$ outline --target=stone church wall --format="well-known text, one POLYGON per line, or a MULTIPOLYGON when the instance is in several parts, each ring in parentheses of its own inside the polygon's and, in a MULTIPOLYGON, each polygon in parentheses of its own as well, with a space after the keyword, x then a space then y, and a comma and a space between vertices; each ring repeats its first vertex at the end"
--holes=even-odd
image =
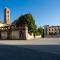
POLYGON ((7 39, 7 32, 6 31, 2 31, 1 34, 1 39, 7 39))
POLYGON ((40 36, 35 36, 34 38, 33 33, 31 36, 28 32, 28 28, 26 27, 20 27, 20 29, 19 30, 15 30, 11 29, 13 30, 9 30, 5 31, 7 30, 1 31, 0 32, 0 39, 4 39, 11 40, 28 40, 36 38, 41 38, 41 34, 40 36))
POLYGON ((16 31, 12 31, 11 36, 12 39, 19 39, 19 30, 14 30, 16 31))

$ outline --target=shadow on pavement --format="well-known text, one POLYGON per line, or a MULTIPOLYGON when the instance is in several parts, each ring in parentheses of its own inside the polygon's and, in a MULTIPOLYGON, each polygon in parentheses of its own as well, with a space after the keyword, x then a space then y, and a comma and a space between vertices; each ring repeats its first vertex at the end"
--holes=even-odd
MULTIPOLYGON (((46 52, 42 52, 34 50, 28 48, 22 47, 24 45, 20 45, 20 48, 19 45, 0 45, 0 60, 60 60, 60 55, 46 52)), ((28 46, 27 44, 26 46, 28 46)), ((36 46, 35 44, 34 46, 36 46)), ((32 46, 32 45, 31 44, 31 46, 32 46)), ((38 44, 38 46, 39 46, 39 45, 38 44)))

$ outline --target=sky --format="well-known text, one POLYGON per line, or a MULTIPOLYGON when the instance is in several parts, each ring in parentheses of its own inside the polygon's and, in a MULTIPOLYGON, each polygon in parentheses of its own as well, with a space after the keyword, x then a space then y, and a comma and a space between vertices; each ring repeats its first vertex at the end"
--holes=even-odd
POLYGON ((2 21, 3 23, 4 19, 4 8, 7 7, 9 8, 11 12, 10 13, 10 19, 11 23, 15 20, 20 16, 27 13, 31 13, 33 16, 37 26, 40 27, 38 26, 49 25, 60 25, 60 0, 0 0, 0 21, 2 21))

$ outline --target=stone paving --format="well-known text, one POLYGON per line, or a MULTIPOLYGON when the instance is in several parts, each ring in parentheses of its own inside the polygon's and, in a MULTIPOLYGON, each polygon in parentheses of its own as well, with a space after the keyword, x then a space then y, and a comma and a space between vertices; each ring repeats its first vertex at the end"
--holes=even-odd
POLYGON ((39 38, 41 39, 27 40, 0 40, 0 60, 60 60, 60 38, 39 38))
POLYGON ((60 38, 42 38, 38 39, 28 40, 0 40, 0 44, 4 44, 11 45, 60 45, 60 38))

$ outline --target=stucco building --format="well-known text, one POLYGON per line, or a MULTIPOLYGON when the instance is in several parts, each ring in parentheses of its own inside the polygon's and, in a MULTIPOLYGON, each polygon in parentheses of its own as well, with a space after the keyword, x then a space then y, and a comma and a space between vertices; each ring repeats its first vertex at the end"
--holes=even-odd
POLYGON ((47 37, 60 37, 60 26, 53 26, 45 25, 44 28, 44 36, 47 37))

